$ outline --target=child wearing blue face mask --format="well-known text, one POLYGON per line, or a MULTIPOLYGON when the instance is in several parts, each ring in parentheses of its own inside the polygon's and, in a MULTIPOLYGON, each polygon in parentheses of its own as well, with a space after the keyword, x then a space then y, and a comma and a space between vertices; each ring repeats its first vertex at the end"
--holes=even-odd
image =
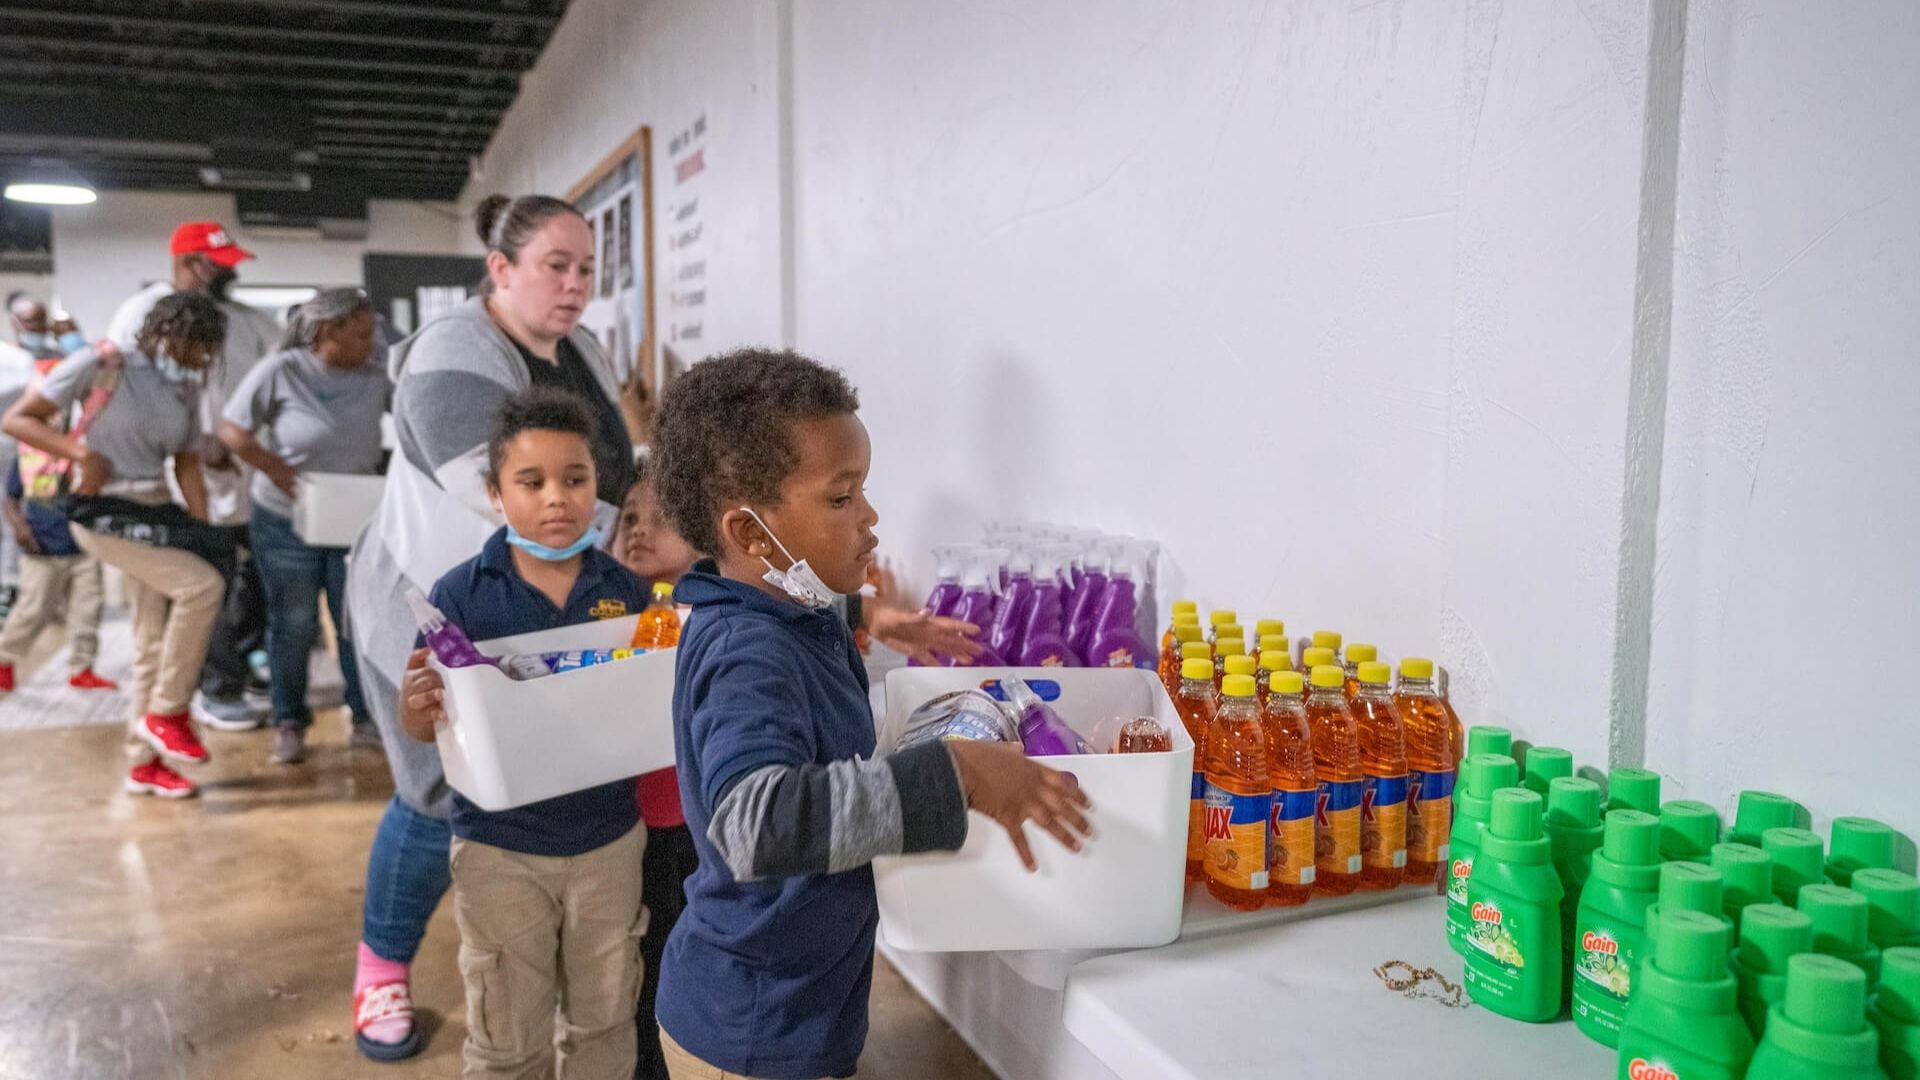
MULTIPOLYGON (((453 791, 451 867, 467 1004, 466 1076, 632 1076, 635 1062, 635 1007, 641 978, 639 948, 647 923, 641 897, 645 841, 631 777, 514 809, 486 812, 453 791), (556 1049, 556 1008, 561 1012, 556 1049)), ((430 601, 476 641, 639 612, 649 592, 639 579, 597 546, 592 414, 570 394, 537 387, 505 403, 488 447, 489 495, 508 523, 488 540, 480 555, 448 572, 432 587, 430 601)), ((415 738, 431 741, 437 724, 447 722, 441 681, 419 647, 410 659, 400 692, 400 723, 415 738)))

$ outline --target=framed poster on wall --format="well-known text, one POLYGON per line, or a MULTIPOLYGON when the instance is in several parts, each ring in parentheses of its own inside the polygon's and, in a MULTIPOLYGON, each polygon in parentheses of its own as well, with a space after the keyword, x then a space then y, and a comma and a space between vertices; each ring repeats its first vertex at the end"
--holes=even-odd
POLYGON ((597 253, 596 282, 580 324, 596 336, 609 359, 622 389, 621 406, 636 445, 645 443, 650 436, 652 416, 660 385, 654 322, 651 195, 650 130, 642 126, 566 195, 594 229, 597 253))

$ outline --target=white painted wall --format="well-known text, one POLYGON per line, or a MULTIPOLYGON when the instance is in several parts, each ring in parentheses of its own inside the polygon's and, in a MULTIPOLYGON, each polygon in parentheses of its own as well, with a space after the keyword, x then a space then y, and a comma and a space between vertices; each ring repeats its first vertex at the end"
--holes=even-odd
MULTIPOLYGON (((642 125, 653 127, 656 268, 665 269, 663 207, 673 191, 668 136, 705 115, 707 172, 701 179, 709 296, 703 349, 688 350, 688 362, 737 346, 778 341, 781 325, 777 30, 780 5, 756 0, 718 0, 696 3, 668 0, 577 0, 551 39, 482 158, 481 171, 461 196, 464 211, 491 193, 562 195, 583 180, 642 125)), ((460 226, 465 251, 481 250, 470 223, 460 226)), ((665 296, 657 294, 656 307, 664 312, 665 296)))
POLYGON ((1920 569, 1913 538, 1920 497, 1920 429, 1911 412, 1920 395, 1920 188, 1920 72, 1910 60, 1920 39, 1920 12, 1907 5, 1696 5, 1689 34, 1673 352, 1661 506, 1648 759, 1694 794, 1717 800, 1742 786, 1761 784, 1805 799, 1820 817, 1862 812, 1920 828, 1920 801, 1910 777, 1916 738, 1899 689, 1920 646, 1920 569))
POLYGON ((122 300, 149 283, 170 277, 169 241, 176 226, 189 221, 216 220, 227 225, 237 241, 259 257, 239 267, 242 282, 258 285, 332 286, 362 283, 362 256, 368 252, 443 254, 458 252, 457 215, 452 204, 376 200, 369 203, 369 233, 366 241, 343 241, 270 239, 239 228, 232 195, 212 193, 103 192, 93 205, 53 208, 54 289, 86 333, 100 333, 122 300))
POLYGON ((1465 710, 1600 761, 1605 752, 1636 209, 1643 15, 1637 5, 1430 5, 1095 3, 897 5, 871 1, 795 7, 799 344, 856 377, 876 444, 875 491, 888 544, 910 554, 1004 513, 1092 524, 1162 540, 1175 593, 1287 620, 1296 632, 1332 626, 1398 655, 1436 653, 1457 672, 1465 710))
POLYGON ((52 276, 47 274, 36 274, 0 272, 0 300, 16 291, 23 291, 43 302, 49 301, 52 291, 52 276))

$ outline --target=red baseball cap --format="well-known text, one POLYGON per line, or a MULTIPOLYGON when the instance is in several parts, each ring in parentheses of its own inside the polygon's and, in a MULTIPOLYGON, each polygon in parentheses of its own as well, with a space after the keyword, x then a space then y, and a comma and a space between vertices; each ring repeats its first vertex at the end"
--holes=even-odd
POLYGON ((252 253, 236 245, 225 228, 220 223, 208 221, 183 224, 176 229, 172 237, 170 254, 175 257, 195 253, 204 254, 220 266, 231 268, 241 262, 255 257, 252 253))

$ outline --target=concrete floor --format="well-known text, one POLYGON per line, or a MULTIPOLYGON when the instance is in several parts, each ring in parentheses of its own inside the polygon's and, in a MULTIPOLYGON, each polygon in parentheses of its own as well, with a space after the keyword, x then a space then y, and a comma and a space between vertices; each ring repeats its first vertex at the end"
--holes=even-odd
MULTIPOLYGON (((354 1050, 351 1034, 351 980, 367 849, 392 786, 381 754, 345 747, 346 720, 337 712, 322 715, 308 763, 291 768, 268 765, 269 733, 207 734, 215 761, 189 772, 204 786, 202 798, 177 803, 120 794, 121 730, 111 724, 0 733, 0 1080, 91 1080, 95 1078, 457 1078, 464 1011, 456 963, 457 932, 446 904, 437 915, 414 969, 415 1004, 425 1015, 431 1041, 421 1057, 391 1066, 367 1062, 354 1050)), ((872 1003, 872 1031, 859 1075, 876 1080, 991 1076, 957 1036, 881 960, 872 1003)))

